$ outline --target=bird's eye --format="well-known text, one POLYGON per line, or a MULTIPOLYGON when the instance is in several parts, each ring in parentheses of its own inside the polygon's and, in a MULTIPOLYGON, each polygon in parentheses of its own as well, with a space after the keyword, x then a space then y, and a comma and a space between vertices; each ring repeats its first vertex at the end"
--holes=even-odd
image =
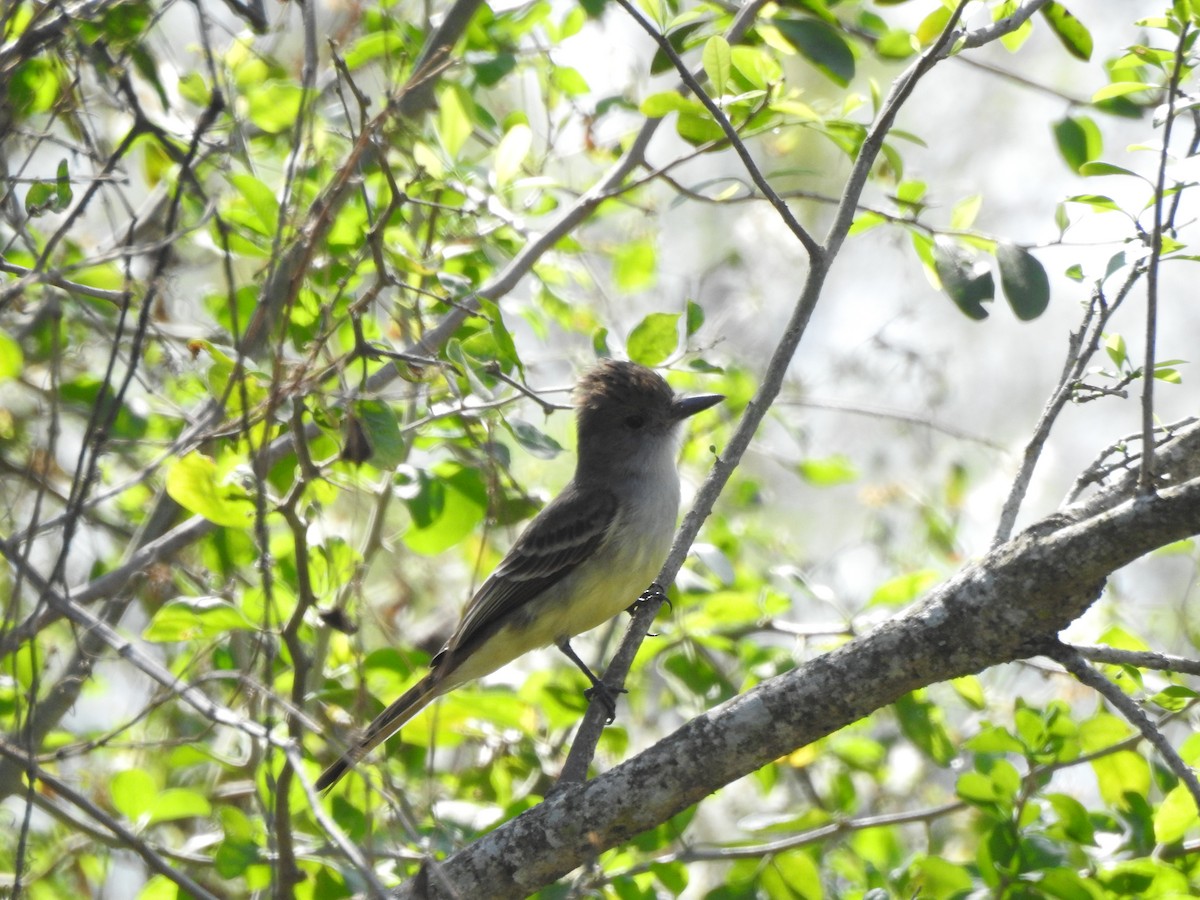
POLYGON ((634 414, 627 417, 624 421, 627 426, 632 429, 639 429, 645 424, 645 419, 642 415, 634 414))

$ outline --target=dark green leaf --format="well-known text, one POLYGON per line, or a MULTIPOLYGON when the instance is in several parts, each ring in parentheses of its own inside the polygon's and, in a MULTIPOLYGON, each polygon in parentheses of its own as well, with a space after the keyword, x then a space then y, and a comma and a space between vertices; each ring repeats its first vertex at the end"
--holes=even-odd
POLYGON ((55 207, 56 211, 66 210, 73 198, 73 193, 70 182, 70 174, 67 160, 63 158, 57 167, 55 187, 56 191, 56 202, 55 207))
POLYGON ((533 455, 542 459, 551 459, 560 454, 563 450, 562 446, 550 436, 526 421, 514 418, 510 418, 504 421, 506 425, 520 445, 533 455))
POLYGON ((705 317, 703 310, 695 301, 688 300, 686 310, 686 329, 685 333, 687 337, 693 336, 704 325, 705 317))
POLYGON ((472 65, 478 84, 487 87, 493 86, 516 67, 516 59, 514 54, 505 52, 472 65))
POLYGON ((1056 142, 1061 155, 1071 169, 1078 172, 1084 164, 1096 160, 1102 151, 1102 139, 1098 128, 1092 120, 1085 116, 1068 116, 1056 123, 1053 128, 1056 142))
POLYGON ((824 22, 814 19, 775 19, 771 22, 785 38, 798 52, 819 70, 841 87, 846 87, 855 74, 855 59, 849 46, 837 30, 824 22))
POLYGON ((1038 317, 1047 309, 1050 295, 1049 281, 1044 268, 1039 261, 1024 249, 1014 244, 1002 242, 997 245, 996 254, 999 266, 1003 293, 1017 317, 1023 321, 1029 321, 1038 317))
POLYGON ((393 469, 404 461, 408 457, 396 414, 390 406, 380 401, 370 400, 357 402, 354 406, 355 419, 361 427, 372 453, 370 460, 371 464, 381 469, 393 469))
POLYGON ((611 351, 608 345, 608 329, 602 327, 595 330, 592 336, 592 343, 593 351, 597 357, 602 358, 612 357, 611 351))
POLYGON ((906 695, 895 702, 894 707, 901 729, 906 736, 933 761, 940 766, 946 766, 956 757, 957 749, 946 731, 944 723, 944 712, 921 695, 916 693, 906 695))
MULTIPOLYGON (((671 30, 667 35, 668 42, 678 55, 683 53, 688 36, 698 29, 707 24, 706 20, 693 20, 671 30)), ((668 56, 660 48, 655 53, 650 66, 651 75, 674 69, 674 65, 668 56)))
POLYGON ((934 242, 932 253, 936 272, 946 293, 966 316, 978 321, 988 318, 988 313, 982 304, 994 299, 994 281, 990 269, 979 265, 976 260, 958 245, 940 238, 934 242))

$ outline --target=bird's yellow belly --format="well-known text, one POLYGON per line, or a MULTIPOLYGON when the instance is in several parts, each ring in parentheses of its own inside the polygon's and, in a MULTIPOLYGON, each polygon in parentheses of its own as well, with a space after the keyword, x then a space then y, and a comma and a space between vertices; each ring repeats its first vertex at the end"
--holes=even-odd
POLYGON ((665 558, 672 534, 668 531, 665 539, 609 548, 603 559, 590 560, 531 601, 504 626, 470 655, 454 674, 453 683, 458 684, 490 673, 530 650, 561 642, 603 624, 634 603, 657 575, 665 558))

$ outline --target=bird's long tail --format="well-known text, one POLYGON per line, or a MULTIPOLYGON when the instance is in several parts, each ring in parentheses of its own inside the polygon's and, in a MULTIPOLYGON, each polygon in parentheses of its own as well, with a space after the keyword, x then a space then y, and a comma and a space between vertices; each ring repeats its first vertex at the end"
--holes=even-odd
POLYGON ((371 722, 366 731, 338 760, 326 769, 316 781, 315 786, 318 791, 328 790, 352 767, 358 763, 368 752, 390 737, 430 702, 447 689, 443 673, 435 671, 430 673, 396 700, 371 722))

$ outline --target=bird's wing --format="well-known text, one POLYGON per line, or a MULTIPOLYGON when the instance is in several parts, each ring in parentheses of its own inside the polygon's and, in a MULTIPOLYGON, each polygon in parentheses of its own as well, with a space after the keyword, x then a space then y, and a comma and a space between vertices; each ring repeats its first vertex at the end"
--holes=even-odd
POLYGON ((472 598, 457 629, 443 652, 451 652, 488 632, 526 603, 560 580, 593 554, 603 542, 616 517, 617 501, 614 493, 603 487, 579 488, 572 483, 532 521, 494 571, 472 598))

